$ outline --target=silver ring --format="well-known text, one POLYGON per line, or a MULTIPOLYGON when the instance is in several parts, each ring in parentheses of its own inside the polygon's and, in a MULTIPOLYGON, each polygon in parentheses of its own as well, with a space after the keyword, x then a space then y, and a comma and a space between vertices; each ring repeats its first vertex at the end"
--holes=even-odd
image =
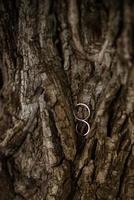
MULTIPOLYGON (((82 136, 84 136, 88 135, 90 131, 90 127, 89 123, 84 120, 81 120, 81 122, 83 122, 87 125, 88 129, 87 132, 82 136)), ((78 128, 77 129, 78 125, 78 124, 76 124, 76 131, 79 135, 78 128)))
POLYGON ((88 113, 87 117, 83 119, 77 117, 75 113, 74 114, 75 118, 80 121, 81 120, 87 120, 90 116, 90 110, 88 106, 86 104, 82 103, 78 103, 76 106, 76 107, 81 106, 83 106, 87 109, 88 113))

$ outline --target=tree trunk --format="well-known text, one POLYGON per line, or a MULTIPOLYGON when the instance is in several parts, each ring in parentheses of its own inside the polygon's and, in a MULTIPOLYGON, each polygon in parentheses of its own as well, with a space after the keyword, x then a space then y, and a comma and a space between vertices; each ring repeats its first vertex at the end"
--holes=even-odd
POLYGON ((0 200, 134 200, 134 194, 134 78, 134 68, 133 64, 134 48, 134 0, 102 0, 0 0, 0 200), (91 114, 86 123, 75 119, 75 113, 81 117, 87 116, 87 110, 83 108, 76 110, 77 103, 84 103, 90 108, 91 114), (91 128, 89 134, 83 136, 87 132, 88 122, 91 128))

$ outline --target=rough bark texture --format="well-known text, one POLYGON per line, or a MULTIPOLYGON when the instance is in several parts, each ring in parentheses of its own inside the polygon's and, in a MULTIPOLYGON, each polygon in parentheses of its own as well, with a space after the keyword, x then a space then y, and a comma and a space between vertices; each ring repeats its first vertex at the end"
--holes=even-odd
MULTIPOLYGON (((98 200, 134 200, 134 194, 134 79, 134 68, 133 64, 134 52, 134 0, 66 0, 0 0, 0 200, 98 200), (87 137, 83 137, 75 131, 76 122, 73 115, 76 104, 80 102, 85 103, 91 108, 91 116, 88 122, 91 124, 91 130, 87 137)), ((82 135, 84 130, 79 123, 79 130, 82 135)))

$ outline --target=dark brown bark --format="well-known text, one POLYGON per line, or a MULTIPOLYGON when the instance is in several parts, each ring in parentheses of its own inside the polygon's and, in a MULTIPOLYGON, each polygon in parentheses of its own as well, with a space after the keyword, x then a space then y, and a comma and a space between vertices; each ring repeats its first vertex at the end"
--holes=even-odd
MULTIPOLYGON (((40 0, 0 0, 0 200, 71 200, 134 200, 134 149, 133 145, 134 139, 134 69, 133 65, 134 39, 134 2, 131 0, 118 1, 114 0, 107 1, 107 0, 40 0), (90 133, 85 137, 82 136, 86 130, 80 122, 78 128, 81 134, 77 134, 75 128, 77 122, 74 117, 75 105, 80 102, 85 103, 91 109, 91 115, 88 121, 91 127, 90 133)), ((86 111, 80 111, 80 114, 86 115, 86 111)))

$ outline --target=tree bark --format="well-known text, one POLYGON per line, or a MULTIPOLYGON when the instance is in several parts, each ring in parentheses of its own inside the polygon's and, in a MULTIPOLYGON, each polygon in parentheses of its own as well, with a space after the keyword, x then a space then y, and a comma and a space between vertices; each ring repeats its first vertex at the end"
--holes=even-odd
MULTIPOLYGON (((13 0, 0 0, 0 200, 105 200, 134 200, 134 194, 134 78, 134 68, 133 64, 134 50, 134 4, 133 0, 102 0, 13 0), (88 135, 84 137, 84 134, 87 130, 86 124, 80 122, 75 119, 74 115, 77 103, 84 103, 90 108, 91 114, 87 122, 90 124, 91 129, 88 135), (76 133, 76 124, 78 129, 76 133)), ((77 113, 81 116, 86 116, 86 110, 82 109, 77 113)))

